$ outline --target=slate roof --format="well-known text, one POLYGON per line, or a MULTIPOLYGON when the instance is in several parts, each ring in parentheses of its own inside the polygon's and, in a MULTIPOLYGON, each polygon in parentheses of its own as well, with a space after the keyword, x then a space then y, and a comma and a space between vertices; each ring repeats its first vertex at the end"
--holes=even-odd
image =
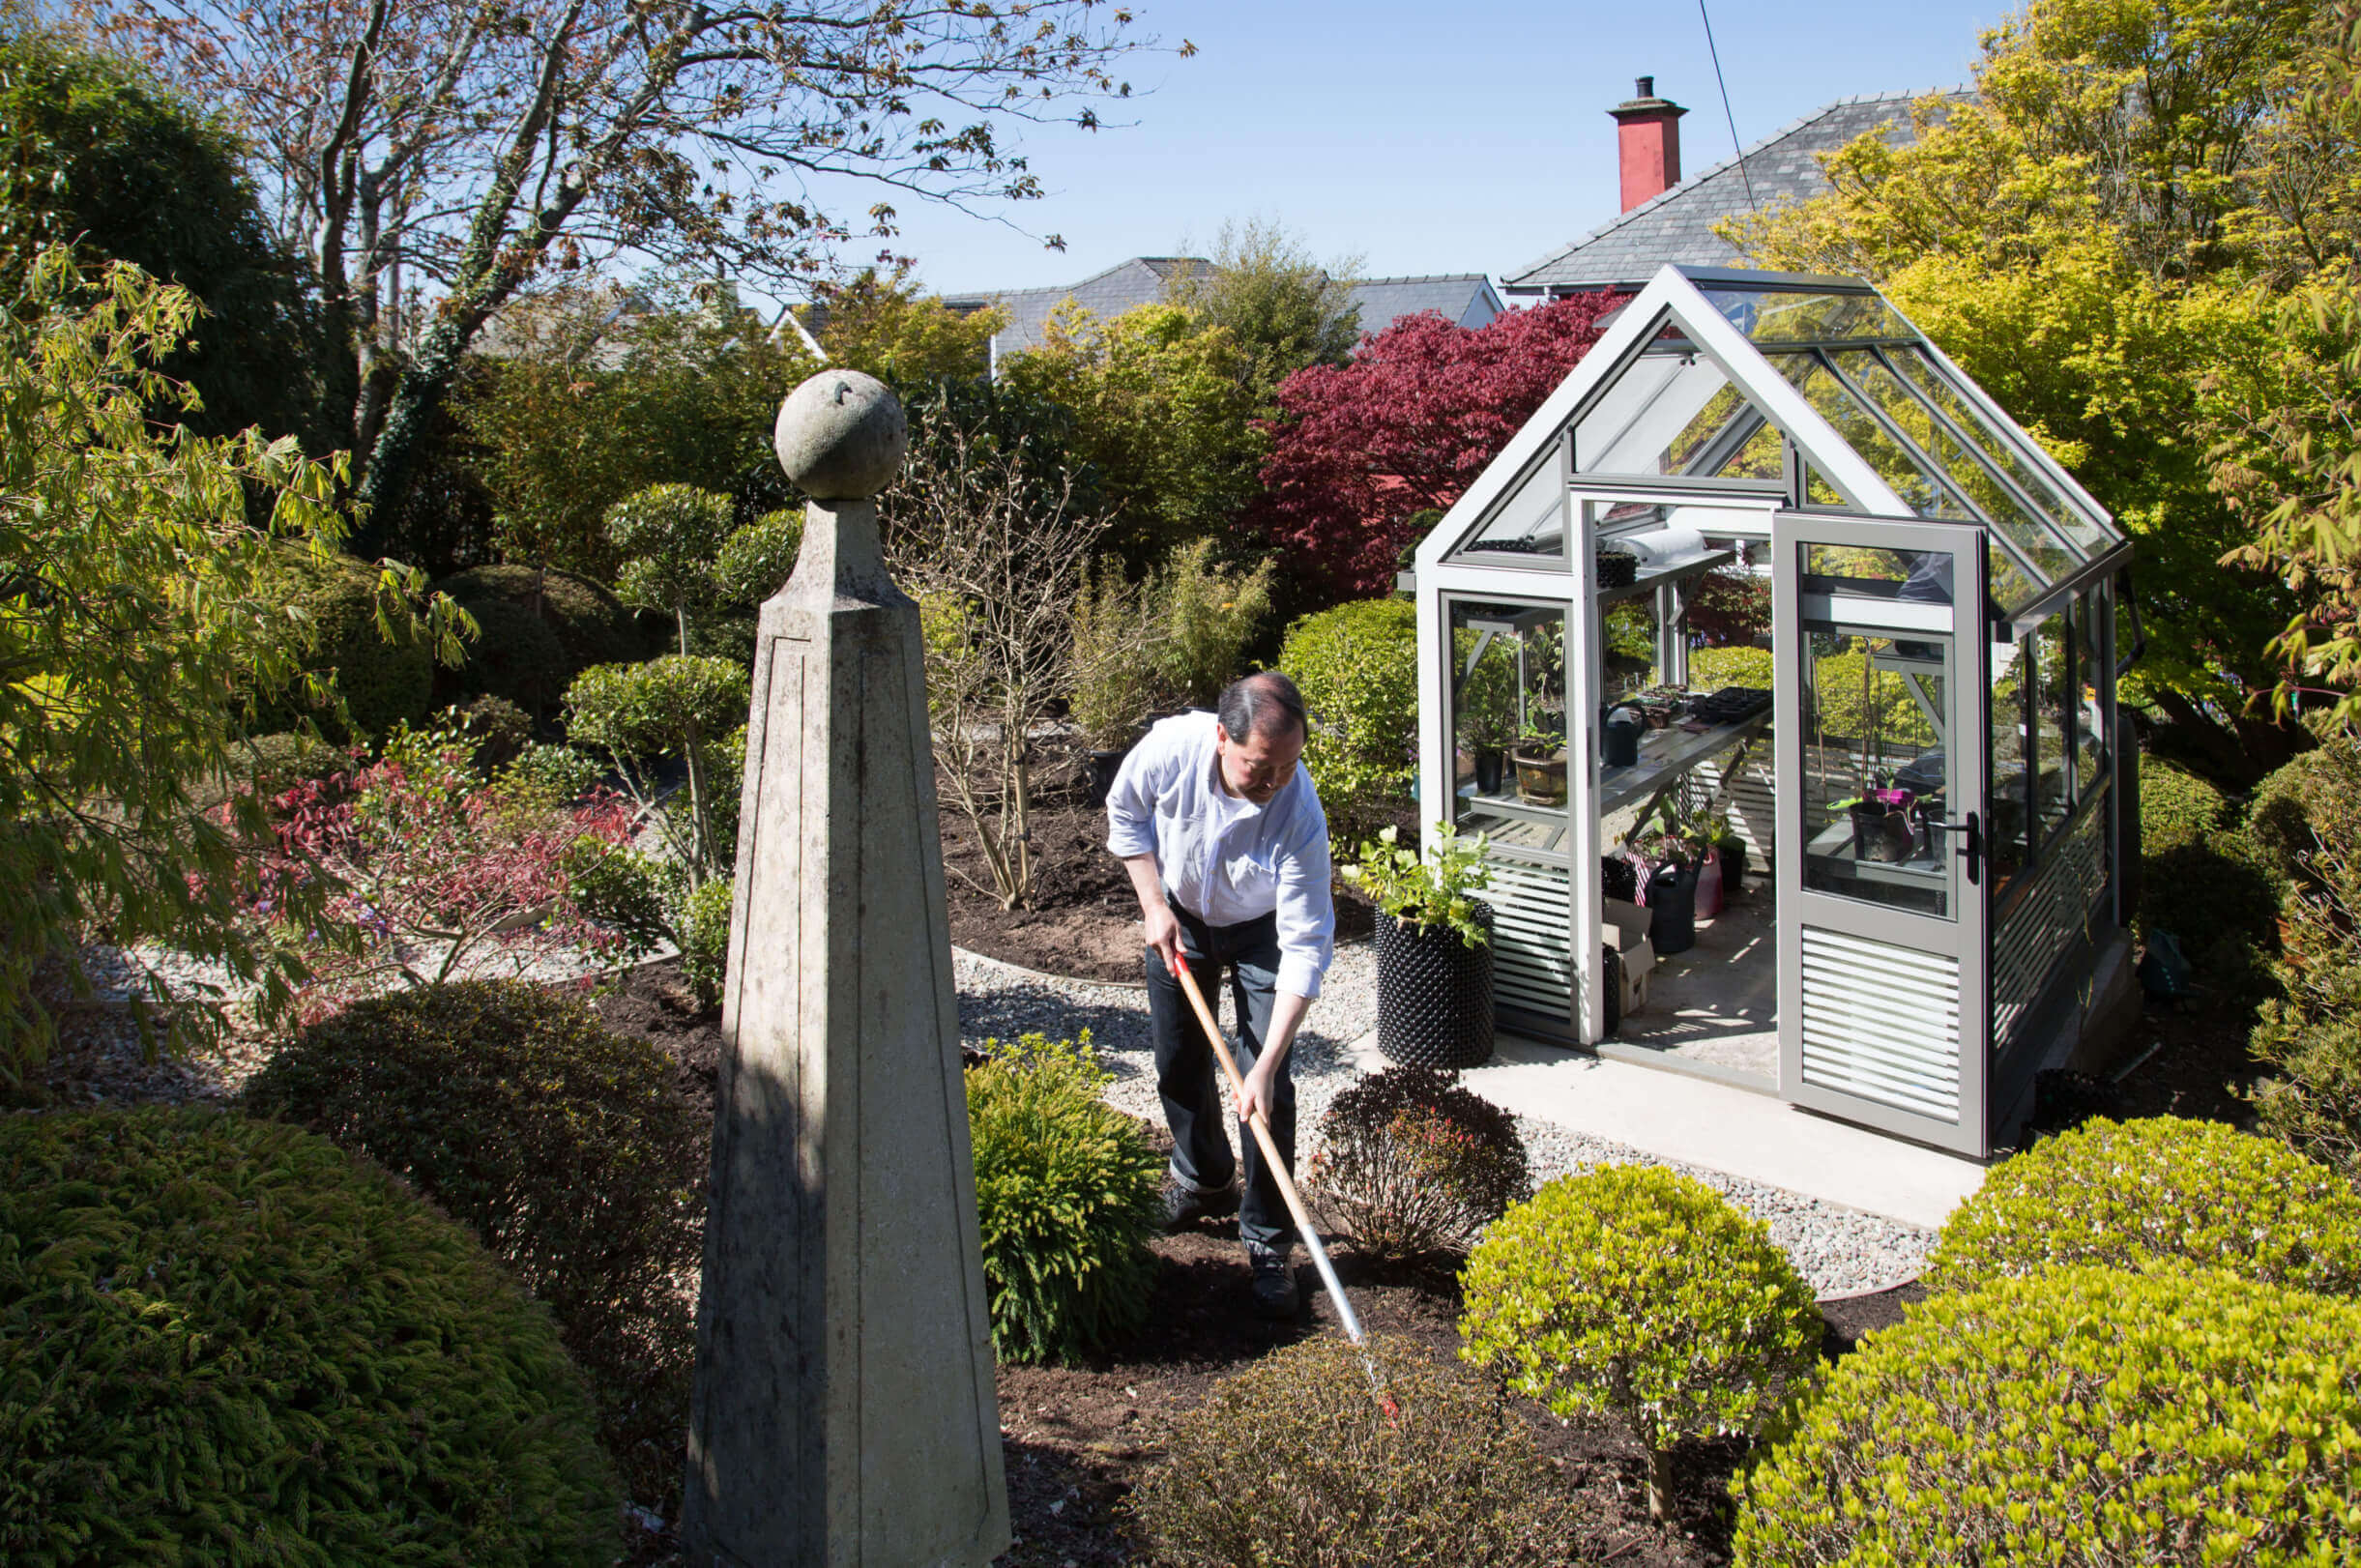
POLYGON ((1756 204, 1765 210, 1814 197, 1830 189, 1819 160, 1865 133, 1882 128, 1891 140, 1909 140, 1912 134, 1909 106, 1917 98, 1936 95, 1958 102, 1972 102, 1972 89, 1951 88, 1930 95, 1902 93, 1858 96, 1836 101, 1793 122, 1733 158, 1684 181, 1559 249, 1504 277, 1502 290, 1511 296, 1557 293, 1614 284, 1640 287, 1665 263, 1721 267, 1742 264, 1737 249, 1712 232, 1715 222, 1749 210, 1748 182, 1756 204))
POLYGON ((1134 257, 1071 286, 945 296, 945 305, 963 313, 996 305, 1007 313, 1007 325, 994 336, 993 358, 1038 347, 1045 340, 1047 324, 1055 309, 1069 298, 1103 319, 1165 298, 1170 280, 1209 267, 1211 263, 1197 257, 1134 257))
POLYGON ((1484 274, 1466 274, 1389 277, 1359 280, 1351 285, 1351 298, 1359 310, 1359 330, 1366 334, 1381 332, 1398 318, 1429 310, 1437 311, 1452 324, 1480 329, 1505 307, 1484 274))

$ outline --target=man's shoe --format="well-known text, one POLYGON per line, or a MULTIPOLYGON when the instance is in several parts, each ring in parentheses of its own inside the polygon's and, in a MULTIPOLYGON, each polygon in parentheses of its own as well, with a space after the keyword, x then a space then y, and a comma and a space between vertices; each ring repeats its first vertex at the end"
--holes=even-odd
POLYGON ((1251 1290, 1255 1311, 1262 1317, 1276 1320, 1292 1320, 1299 1314, 1301 1298, 1289 1254, 1249 1248, 1249 1260, 1252 1275, 1251 1290))
POLYGON ((1236 1180, 1222 1188, 1208 1190, 1193 1188, 1169 1172, 1163 1183, 1164 1228, 1168 1233, 1185 1230, 1204 1220, 1226 1218, 1238 1212, 1241 1195, 1236 1180))

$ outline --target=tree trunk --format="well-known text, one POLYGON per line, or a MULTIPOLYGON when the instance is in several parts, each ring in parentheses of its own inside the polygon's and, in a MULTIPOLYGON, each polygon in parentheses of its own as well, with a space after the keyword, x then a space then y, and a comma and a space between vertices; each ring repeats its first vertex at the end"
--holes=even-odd
POLYGON ((1649 1516, 1652 1521, 1663 1522, 1669 1515, 1669 1499, 1673 1480, 1669 1449, 1650 1448, 1647 1455, 1646 1491, 1649 1516))

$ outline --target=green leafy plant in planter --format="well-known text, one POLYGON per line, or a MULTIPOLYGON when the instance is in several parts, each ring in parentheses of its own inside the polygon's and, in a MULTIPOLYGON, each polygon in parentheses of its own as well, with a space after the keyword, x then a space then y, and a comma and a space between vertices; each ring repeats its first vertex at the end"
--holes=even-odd
POLYGON ((1491 910, 1472 895, 1489 885, 1485 834, 1464 841, 1450 824, 1437 824, 1432 856, 1400 846, 1398 830, 1390 827, 1360 846, 1359 859, 1339 869, 1344 881, 1367 894, 1384 917, 1377 922, 1380 1050, 1392 1060, 1414 1065, 1454 1068, 1475 1065, 1489 1057, 1494 1042, 1490 938, 1491 910))
POLYGON ((1463 1358, 1499 1370, 1512 1389, 1541 1401, 1560 1420, 1588 1412, 1620 1420, 1648 1452, 1647 1495, 1651 1516, 1664 1517, 1672 1444, 1685 1438, 1759 1432, 1804 1386, 1816 1363, 1822 1326, 1812 1295, 1760 1220, 1741 1213, 1704 1182, 1652 1167, 1604 1167, 1559 1178, 1506 1213, 1474 1249, 1464 1276, 1463 1358))

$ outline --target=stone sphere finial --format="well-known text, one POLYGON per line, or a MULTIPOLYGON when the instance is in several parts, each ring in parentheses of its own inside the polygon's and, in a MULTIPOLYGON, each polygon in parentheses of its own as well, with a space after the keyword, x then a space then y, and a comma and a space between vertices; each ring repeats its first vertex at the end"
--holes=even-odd
POLYGON ((808 496, 824 503, 871 499, 892 479, 908 450, 906 414, 892 392, 876 378, 849 369, 831 368, 807 378, 783 399, 774 427, 774 449, 788 478, 808 496))

